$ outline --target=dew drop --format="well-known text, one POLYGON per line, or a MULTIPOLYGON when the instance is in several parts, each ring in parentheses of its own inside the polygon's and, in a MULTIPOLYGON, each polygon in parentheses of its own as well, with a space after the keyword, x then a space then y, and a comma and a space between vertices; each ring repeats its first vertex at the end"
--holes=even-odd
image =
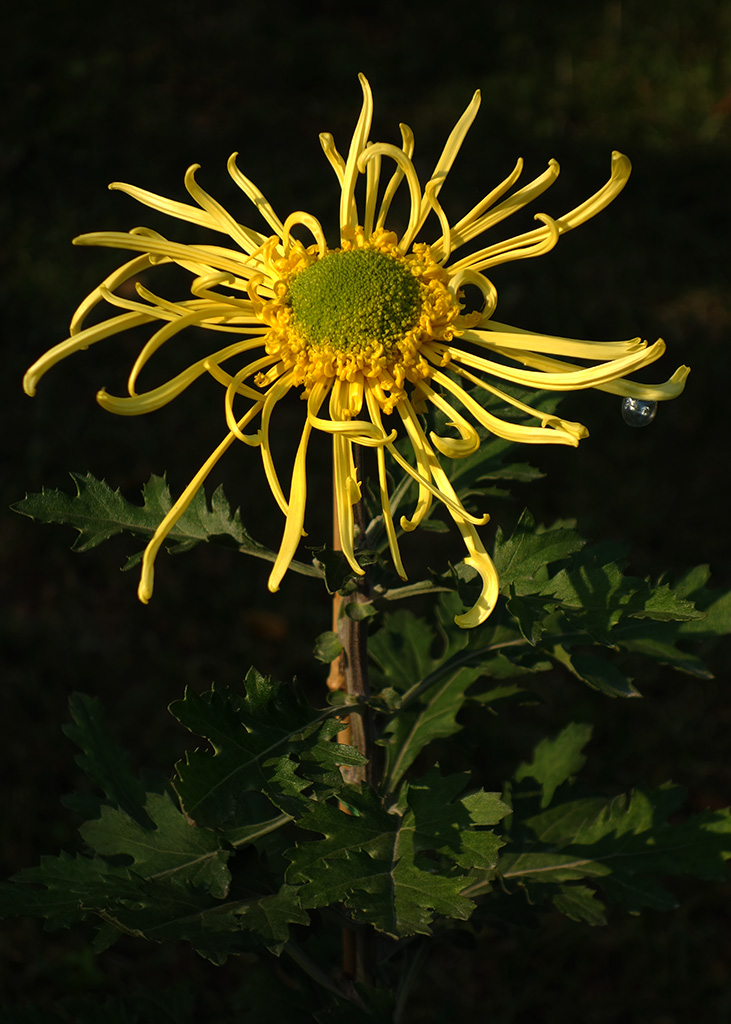
POLYGON ((632 427, 639 428, 647 426, 654 420, 657 410, 657 402, 625 397, 621 407, 622 417, 625 423, 632 427))

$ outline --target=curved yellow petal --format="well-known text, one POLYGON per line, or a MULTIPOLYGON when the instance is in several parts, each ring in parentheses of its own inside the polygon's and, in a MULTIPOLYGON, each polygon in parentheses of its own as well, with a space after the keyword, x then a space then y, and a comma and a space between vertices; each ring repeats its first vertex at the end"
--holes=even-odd
MULTIPOLYGON (((429 214, 430 208, 437 210, 436 200, 439 193, 469 130, 478 112, 481 102, 481 94, 479 88, 473 95, 472 99, 452 130, 449 136, 425 189, 416 230, 420 230, 429 214)), ((450 242, 447 238, 444 242, 444 249, 447 255, 450 251, 450 242)))
POLYGON ((72 337, 83 329, 83 323, 89 313, 102 299, 102 293, 108 291, 113 292, 119 287, 146 270, 150 268, 152 264, 147 254, 145 253, 124 264, 104 279, 99 286, 90 293, 77 308, 71 320, 69 333, 72 337))
MULTIPOLYGON (((119 182, 113 182, 108 186, 110 190, 117 190, 123 192, 142 204, 166 215, 214 231, 228 233, 227 228, 223 226, 220 220, 203 209, 198 208, 163 197, 139 187, 119 182)), ((266 239, 264 235, 237 223, 239 243, 250 255, 258 249, 266 239)))
POLYGON ((241 172, 237 165, 236 160, 238 153, 233 152, 227 162, 227 170, 232 179, 250 200, 261 215, 273 229, 281 240, 283 234, 283 224, 272 208, 270 203, 256 185, 241 172))
POLYGON ((214 268, 240 275, 248 269, 252 274, 257 267, 248 263, 248 259, 243 254, 239 257, 234 251, 212 246, 196 246, 172 242, 158 235, 136 232, 113 232, 94 232, 81 235, 73 239, 74 245, 88 245, 141 251, 155 257, 163 257, 188 269, 194 268, 195 274, 204 274, 214 268))
POLYGON ((482 589, 478 599, 471 609, 460 615, 455 616, 454 621, 458 627, 467 629, 474 628, 482 623, 492 614, 499 596, 499 578, 493 562, 475 535, 466 544, 471 553, 464 559, 464 563, 475 569, 480 575, 482 579, 482 589))
MULTIPOLYGON (((268 589, 272 592, 276 592, 295 554, 303 533, 307 493, 306 461, 307 449, 312 429, 307 419, 304 426, 296 456, 292 474, 287 516, 283 538, 268 583, 268 589)), ((324 385, 316 385, 308 401, 308 406, 316 416, 328 390, 324 385)))
POLYGON ((345 160, 337 149, 332 134, 328 132, 324 132, 319 134, 319 138, 324 154, 335 171, 339 182, 342 186, 345 170, 345 160))
POLYGON ((604 186, 582 204, 557 219, 560 233, 564 233, 579 226, 596 215, 609 205, 624 188, 631 174, 631 161, 623 154, 615 150, 612 154, 610 178, 604 186))
MULTIPOLYGON (((403 179, 404 173, 402 166, 398 164, 385 190, 376 223, 376 228, 383 228, 392 202, 403 179)), ((412 158, 414 150, 414 133, 408 125, 401 123, 399 127, 402 135, 402 151, 409 160, 412 158)))
MULTIPOLYGON (((466 285, 472 285, 478 288, 483 295, 484 303, 483 308, 480 312, 479 326, 489 320, 497 305, 497 291, 493 283, 487 278, 471 269, 463 269, 454 274, 450 274, 448 288, 459 299, 460 290, 466 285)), ((466 337, 467 333, 463 332, 460 337, 466 337)), ((473 332, 469 331, 470 338, 473 332)))
POLYGON ((494 266, 524 258, 533 258, 545 254, 554 248, 560 238, 557 222, 547 215, 539 212, 534 218, 543 222, 544 227, 505 240, 471 254, 452 266, 451 270, 470 269, 476 272, 482 272, 494 266))
MULTIPOLYGON (((210 472, 235 440, 235 434, 229 433, 209 457, 193 478, 157 528, 146 548, 143 557, 141 575, 138 591, 138 597, 142 603, 147 604, 153 594, 155 560, 161 546, 191 503, 210 472)), ((240 431, 261 411, 263 403, 259 402, 251 408, 238 424, 240 431)))
POLYGON ((352 138, 343 173, 343 179, 341 185, 340 218, 341 234, 344 230, 355 228, 357 223, 357 211, 354 199, 355 187, 359 171, 359 159, 366 145, 371 126, 373 113, 373 98, 369 83, 364 74, 358 75, 363 95, 363 102, 361 110, 352 138))
POLYGON ((376 143, 368 146, 361 154, 358 161, 358 168, 365 172, 368 162, 380 156, 390 156, 401 169, 409 188, 411 201, 409 219, 406 229, 398 243, 401 250, 406 251, 411 245, 418 229, 418 222, 422 197, 422 193, 417 174, 412 162, 403 150, 391 144, 383 143, 376 143))
MULTIPOLYGON (((411 404, 407 399, 397 404, 396 408, 406 428, 416 463, 416 471, 412 471, 410 465, 408 471, 419 485, 418 489, 416 507, 410 517, 402 516, 400 522, 402 529, 408 532, 414 531, 429 512, 436 490, 430 483, 430 467, 425 443, 421 441, 416 415, 411 404)), ((389 450, 394 458, 396 449, 389 445, 389 450)), ((402 469, 409 464, 403 459, 402 469)), ((397 462, 402 458, 398 455, 397 462)))
POLYGON ((291 237, 291 229, 294 225, 299 224, 307 228, 311 233, 315 239, 318 247, 320 259, 327 254, 328 250, 324 232, 319 220, 312 215, 304 211, 295 211, 287 216, 284 223, 282 240, 284 245, 285 255, 289 253, 291 237))
POLYGON ((402 516, 401 523, 402 528, 408 531, 414 529, 423 519, 430 506, 431 498, 424 509, 422 491, 426 491, 468 522, 477 525, 483 525, 489 521, 489 514, 478 518, 467 512, 459 501, 444 471, 429 444, 413 409, 408 401, 401 401, 397 407, 408 433, 420 472, 414 470, 393 445, 387 445, 388 450, 392 456, 420 486, 419 502, 415 511, 410 520, 402 516))
MULTIPOLYGON (((508 191, 515 183, 521 175, 523 168, 523 159, 519 157, 512 172, 477 204, 459 221, 452 228, 451 251, 453 251, 464 243, 467 239, 465 232, 473 223, 478 221, 482 214, 508 191)), ((442 252, 442 243, 441 241, 432 246, 435 259, 447 257, 449 252, 442 252)))
MULTIPOLYGON (((511 382, 538 389, 565 391, 599 387, 624 376, 657 360, 665 352, 665 343, 660 339, 640 352, 630 354, 589 367, 581 367, 565 364, 566 369, 559 372, 547 371, 536 373, 478 357, 452 346, 445 346, 453 360, 511 382)), ((541 363, 557 368, 562 365, 554 360, 541 359, 512 351, 503 352, 498 345, 493 350, 532 367, 541 363)))
POLYGON ((269 486, 276 501, 285 516, 289 516, 290 510, 284 495, 274 466, 269 437, 269 426, 272 413, 277 402, 283 398, 293 386, 293 375, 290 371, 273 384, 267 392, 264 402, 262 413, 260 433, 261 437, 260 448, 263 465, 269 486))
POLYGON ((522 209, 541 195, 555 182, 559 175, 560 169, 558 162, 550 159, 547 169, 530 183, 517 191, 491 210, 467 222, 462 222, 452 230, 452 245, 454 249, 488 230, 501 221, 522 209))
POLYGON ((129 416, 140 415, 157 410, 176 398, 196 380, 210 370, 211 361, 223 361, 251 348, 251 344, 247 341, 229 346, 218 352, 199 360, 163 384, 147 392, 127 397, 119 397, 113 396, 103 389, 96 394, 97 402, 107 411, 118 415, 129 416))
POLYGON ((580 424, 571 424, 572 429, 564 429, 564 421, 553 415, 542 414, 532 410, 527 410, 542 420, 542 426, 538 427, 502 420, 487 411, 462 388, 442 372, 436 372, 433 379, 452 393, 484 428, 495 435, 515 443, 551 443, 577 446, 580 438, 588 433, 580 424), (577 427, 583 432, 578 434, 577 427))
POLYGON ((154 320, 154 314, 126 313, 83 330, 72 337, 56 345, 35 361, 25 374, 23 380, 23 388, 31 398, 35 395, 38 382, 45 373, 59 362, 78 351, 83 350, 105 338, 154 320))
POLYGON ((498 345, 501 350, 522 351, 532 353, 540 352, 586 359, 613 359, 639 351, 647 348, 647 342, 639 337, 616 342, 582 340, 539 334, 500 323, 490 320, 480 327, 467 330, 462 333, 461 338, 481 347, 493 350, 498 345))
POLYGON ((458 430, 462 439, 444 438, 431 431, 430 436, 431 440, 439 452, 447 457, 454 459, 464 458, 477 451, 480 446, 480 438, 475 428, 464 419, 445 399, 424 382, 420 380, 415 389, 427 398, 449 418, 448 425, 458 430))

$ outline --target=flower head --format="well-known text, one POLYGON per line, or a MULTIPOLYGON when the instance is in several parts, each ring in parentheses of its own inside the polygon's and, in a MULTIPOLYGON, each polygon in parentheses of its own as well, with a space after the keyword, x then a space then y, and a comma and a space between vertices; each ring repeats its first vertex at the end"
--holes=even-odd
POLYGON ((329 249, 320 221, 300 210, 281 220, 260 190, 238 169, 235 153, 228 162, 228 172, 268 225, 266 233, 243 225, 196 183, 197 164, 188 170, 184 183, 196 206, 170 200, 133 186, 116 183, 110 186, 165 214, 227 236, 227 245, 178 243, 146 228, 81 235, 74 242, 130 250, 139 254, 112 274, 84 300, 72 319, 69 338, 42 356, 26 373, 24 388, 33 396, 40 376, 61 359, 115 334, 149 323, 155 327, 132 367, 124 398, 99 391, 98 401, 106 410, 126 416, 158 410, 207 373, 223 386, 227 434, 162 521, 145 553, 138 596, 146 603, 152 594, 154 561, 159 548, 216 463, 236 441, 259 449, 270 489, 285 517, 284 535, 268 583, 276 592, 303 535, 307 490, 306 457, 313 430, 331 435, 338 523, 343 552, 356 575, 364 573, 356 556, 353 507, 362 497, 353 446, 373 447, 376 453, 383 520, 396 572, 406 579, 388 491, 387 458, 417 483, 416 508, 399 522, 404 531, 414 530, 429 512, 434 497, 443 503, 460 531, 467 551, 465 562, 480 574, 483 589, 475 606, 455 620, 463 627, 475 626, 489 616, 498 598, 499 580, 477 530, 489 517, 472 515, 460 501, 439 458, 460 459, 478 450, 485 432, 513 441, 577 445, 587 428, 531 407, 495 385, 500 379, 532 391, 594 388, 627 397, 657 401, 678 396, 689 370, 682 366, 665 384, 645 385, 626 380, 627 375, 656 360, 665 349, 662 341, 589 342, 539 335, 493 321, 497 292, 485 272, 498 264, 548 253, 562 235, 588 220, 614 200, 630 176, 629 159, 615 151, 609 180, 588 200, 557 219, 539 212, 534 229, 456 258, 455 253, 540 196, 559 176, 557 162, 524 187, 511 192, 523 169, 520 159, 511 174, 454 224, 439 201, 442 187, 480 105, 478 91, 452 131, 428 181, 422 188, 412 160, 415 139, 407 125, 401 125, 402 146, 369 142, 373 105, 368 81, 360 75, 364 103, 345 158, 327 133, 319 138, 340 186, 340 240, 329 249), (227 335, 226 342, 160 386, 138 391, 139 374, 155 353, 191 325, 227 335), (286 496, 273 461, 269 435, 275 406, 295 389, 306 402, 303 427, 286 496), (172 262, 192 276, 189 299, 174 302, 156 294, 136 280, 145 270, 172 262), (534 418, 529 426, 490 414, 474 396, 482 390, 534 418), (405 184, 410 198, 408 224, 400 235, 386 227, 393 197, 405 184), (458 436, 427 435, 419 414, 430 406, 441 411, 458 436), (484 300, 480 312, 463 314, 461 298, 465 285, 477 286, 484 300), (84 326, 89 314, 102 300, 121 312, 91 326, 84 326), (428 219, 436 222, 427 242, 416 242, 428 219), (398 437, 407 438, 413 458, 406 458, 395 444, 398 437), (308 245, 293 237, 295 227, 315 240, 308 245), (129 298, 122 286, 135 280, 137 299, 129 298), (395 165, 387 181, 381 176, 384 163, 395 165))

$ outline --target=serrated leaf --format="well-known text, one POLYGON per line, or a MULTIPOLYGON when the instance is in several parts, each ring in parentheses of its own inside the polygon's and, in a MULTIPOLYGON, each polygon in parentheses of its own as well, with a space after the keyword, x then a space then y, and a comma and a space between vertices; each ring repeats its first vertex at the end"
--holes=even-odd
POLYGON ((688 571, 676 584, 674 588, 675 592, 692 600, 698 611, 702 613, 702 618, 682 623, 678 630, 680 636, 691 636, 695 639, 715 636, 726 635, 731 632, 731 590, 707 589, 705 585, 710 579, 711 573, 707 564, 688 571))
MULTIPOLYGON (((63 727, 63 733, 83 751, 75 759, 77 764, 92 781, 97 784, 111 804, 120 808, 141 826, 149 828, 155 827, 144 808, 146 797, 144 787, 133 775, 126 752, 114 741, 107 727, 100 701, 96 698, 77 693, 72 695, 69 702, 73 723, 63 727)), ((90 809, 94 808, 94 803, 90 801, 90 809)))
POLYGON ((496 534, 494 560, 503 592, 510 592, 512 587, 517 596, 540 593, 545 580, 547 567, 563 560, 582 548, 585 541, 576 531, 561 526, 544 530, 537 530, 533 516, 525 509, 510 538, 506 539, 499 528, 496 534))
POLYGON ((523 821, 514 834, 525 837, 516 841, 515 846, 501 856, 501 876, 507 881, 520 878, 533 885, 563 883, 589 878, 598 878, 608 898, 616 899, 633 912, 647 906, 669 910, 675 902, 657 880, 663 876, 688 875, 705 879, 721 879, 727 877, 725 862, 731 855, 731 817, 728 810, 691 815, 677 825, 668 824, 667 818, 678 811, 684 799, 682 788, 668 784, 653 791, 637 789, 629 796, 616 797, 597 808, 596 800, 571 802, 523 821))
POLYGON ((695 654, 683 650, 677 646, 677 640, 681 639, 690 623, 674 624, 644 620, 635 620, 625 619, 615 629, 615 642, 626 651, 638 654, 662 664, 666 664, 677 670, 702 679, 712 679, 713 674, 703 661, 695 654))
POLYGON ((608 659, 598 654, 575 653, 567 650, 561 645, 555 645, 551 652, 552 656, 567 668, 577 678, 607 696, 629 698, 641 696, 640 692, 634 687, 631 680, 608 659))
POLYGON ((279 892, 250 894, 245 898, 217 899, 205 889, 172 883, 170 878, 162 876, 145 879, 133 875, 125 868, 115 867, 99 858, 61 856, 42 858, 39 867, 24 870, 10 882, 0 886, 0 913, 6 916, 29 915, 45 918, 51 927, 65 927, 86 920, 99 918, 120 931, 155 942, 189 941, 201 955, 221 964, 229 955, 247 951, 263 944, 278 954, 287 940, 290 924, 308 924, 309 918, 300 906, 296 889, 285 885, 279 892))
POLYGON ((349 787, 345 800, 354 813, 350 815, 335 807, 311 802, 297 824, 320 834, 325 838, 305 843, 285 853, 291 863, 286 879, 301 885, 300 895, 304 907, 324 907, 341 901, 352 910, 356 920, 362 920, 395 937, 428 933, 435 914, 466 921, 475 906, 463 893, 471 866, 493 866, 502 841, 481 826, 500 818, 510 811, 495 794, 485 794, 462 801, 455 799, 464 786, 468 776, 442 778, 436 770, 410 790, 407 786, 403 811, 386 810, 371 789, 349 787), (421 863, 424 853, 431 855, 421 863))
POLYGON ((622 566, 611 558, 615 553, 610 546, 599 544, 589 546, 573 557, 568 565, 544 583, 541 589, 542 596, 553 598, 571 625, 587 633, 596 642, 610 647, 617 644, 617 628, 621 620, 631 618, 661 622, 701 620, 702 615, 685 596, 666 584, 653 585, 649 581, 623 574, 622 566))
POLYGON ((573 920, 594 926, 606 924, 605 907, 597 897, 595 891, 586 886, 568 885, 562 885, 553 897, 552 901, 559 911, 573 920))
POLYGON ((527 595, 520 597, 515 594, 515 588, 511 584, 510 591, 511 595, 506 604, 507 611, 515 618, 518 623, 521 633, 531 646, 534 646, 540 641, 547 629, 546 618, 556 607, 556 603, 553 599, 536 595, 527 595))
POLYGON ((362 765, 366 760, 352 746, 331 741, 343 725, 334 717, 335 709, 316 711, 308 705, 298 685, 277 682, 251 669, 247 675, 245 695, 215 689, 201 696, 188 689, 183 700, 170 705, 171 712, 187 729, 209 741, 211 749, 189 752, 177 766, 177 776, 173 784, 186 814, 200 826, 229 830, 257 824, 250 819, 249 791, 263 791, 275 806, 287 814, 300 803, 302 792, 313 787, 324 797, 337 791, 343 783, 339 767, 362 765))
POLYGON ((105 857, 124 858, 131 871, 146 879, 164 879, 176 884, 208 889, 214 897, 222 898, 227 895, 231 879, 228 865, 231 849, 223 849, 220 839, 214 832, 193 826, 184 816, 167 793, 148 793, 145 811, 152 824, 152 828, 142 826, 123 811, 115 808, 102 807, 100 818, 84 823, 79 832, 92 850, 105 857))
POLYGON ((407 610, 384 615, 382 628, 368 639, 368 654, 378 668, 384 685, 389 684, 400 692, 405 692, 428 674, 434 664, 431 652, 435 640, 434 633, 426 622, 407 610))
POLYGON ((386 751, 384 777, 387 792, 393 792, 399 784, 405 773, 427 744, 437 739, 447 738, 461 730, 456 717, 464 703, 467 689, 483 674, 480 667, 465 667, 449 672, 422 693, 416 705, 398 709, 386 725, 381 743, 386 751))
MULTIPOLYGON (((81 474, 71 473, 77 492, 73 496, 59 490, 44 490, 38 494, 32 494, 12 506, 15 510, 40 522, 68 524, 80 533, 71 548, 77 551, 86 551, 123 531, 149 539, 172 506, 172 497, 164 476, 152 475, 142 488, 143 505, 135 505, 122 496, 119 489, 113 491, 104 480, 99 480, 90 473, 81 474)), ((226 537, 237 544, 241 552, 273 562, 277 554, 255 541, 244 528, 239 511, 232 512, 220 486, 211 497, 210 508, 202 487, 169 533, 168 542, 172 551, 182 551, 213 537, 226 537)), ((311 576, 321 575, 315 567, 293 562, 290 566, 293 570, 311 576)), ((129 568, 138 562, 142 555, 137 555, 128 560, 125 568, 129 568)))
POLYGON ((67 927, 85 919, 93 906, 104 906, 118 894, 123 898, 137 893, 136 884, 128 881, 126 871, 107 864, 100 859, 75 856, 62 852, 58 857, 43 856, 38 866, 24 869, 13 877, 10 882, 0 884, 0 916, 7 917, 27 915, 46 919, 50 928, 67 927))
POLYGON ((631 600, 637 588, 624 577, 620 568, 614 563, 602 565, 581 564, 562 570, 544 584, 544 594, 559 602, 563 613, 571 624, 584 631, 596 642, 608 646, 614 646, 612 630, 626 612, 631 611, 631 600))
POLYGON ((685 621, 700 620, 704 618, 704 613, 696 608, 693 603, 685 598, 667 584, 651 586, 649 595, 645 600, 642 608, 631 612, 632 617, 654 619, 660 621, 685 621))
POLYGON ((589 724, 571 723, 566 727, 553 739, 547 738, 540 742, 535 749, 533 760, 520 765, 513 776, 519 782, 529 777, 535 779, 540 785, 542 790, 541 807, 545 808, 550 804, 557 788, 571 776, 581 770, 586 760, 583 749, 592 736, 592 728, 589 724))

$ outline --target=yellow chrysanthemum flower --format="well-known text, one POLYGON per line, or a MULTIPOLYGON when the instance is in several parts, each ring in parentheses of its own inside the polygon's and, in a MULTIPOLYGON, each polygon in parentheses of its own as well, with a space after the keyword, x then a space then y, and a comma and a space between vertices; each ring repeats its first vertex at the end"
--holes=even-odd
POLYGON ((141 252, 112 274, 84 300, 72 319, 69 338, 42 356, 27 372, 23 387, 32 396, 42 375, 62 358, 140 324, 159 324, 132 366, 125 398, 98 392, 101 407, 120 415, 137 415, 159 409, 206 373, 223 384, 227 434, 162 521, 145 552, 138 596, 146 603, 152 594, 155 554, 216 463, 236 440, 260 450, 269 486, 287 522, 268 586, 276 592, 303 535, 307 490, 306 455, 313 430, 332 435, 336 506, 343 552, 355 574, 364 574, 355 554, 353 507, 362 497, 353 445, 375 447, 384 523, 396 572, 406 579, 388 497, 386 454, 419 485, 414 513, 399 522, 404 531, 414 530, 428 513, 434 497, 443 502, 462 535, 468 553, 464 561, 482 576, 482 592, 475 606, 455 620, 465 628, 487 619, 497 600, 500 581, 476 529, 490 518, 470 515, 453 488, 438 456, 457 459, 475 452, 482 441, 475 425, 510 441, 576 445, 588 432, 584 426, 537 410, 501 390, 491 381, 499 379, 531 389, 564 391, 591 388, 654 402, 680 394, 689 369, 682 367, 665 383, 652 386, 627 381, 626 375, 656 360, 665 349, 661 339, 651 346, 639 339, 604 344, 539 335, 495 322, 496 290, 484 272, 496 265, 549 252, 562 234, 584 223, 609 204, 624 187, 630 172, 630 160, 615 151, 609 180, 594 196, 558 219, 537 213, 538 227, 455 260, 453 253, 540 196, 556 179, 560 169, 554 160, 538 178, 508 196, 522 170, 520 159, 511 174, 456 223, 451 223, 439 201, 443 184, 480 106, 478 91, 450 135, 430 177, 422 189, 412 159, 415 137, 401 124, 402 146, 369 142, 373 105, 369 84, 362 75, 363 105, 346 158, 341 155, 329 133, 319 138, 340 185, 340 245, 329 250, 320 221, 300 210, 281 220, 260 190, 238 169, 235 153, 228 162, 229 174, 269 225, 269 235, 242 225, 196 183, 197 164, 188 170, 184 184, 197 206, 176 202, 123 183, 110 186, 165 214, 226 235, 235 246, 180 244, 146 228, 81 235, 75 242, 141 252), (233 335, 233 339, 158 387, 138 393, 138 375, 158 349, 190 325, 233 335), (272 458, 269 433, 276 404, 295 388, 307 404, 287 497, 282 489, 272 458), (174 263, 193 275, 190 300, 169 302, 137 282, 138 302, 119 292, 149 267, 174 263), (469 391, 478 388, 535 418, 535 425, 520 425, 488 413, 469 391), (404 181, 411 197, 408 224, 400 236, 386 227, 391 202, 404 181), (419 415, 430 405, 444 413, 458 436, 425 435, 419 415), (459 296, 465 285, 476 285, 485 300, 482 312, 463 315, 459 296), (103 300, 123 312, 86 328, 87 316, 103 300), (431 213, 436 216, 439 234, 430 244, 415 242, 431 213), (400 433, 410 441, 413 465, 395 446, 400 433), (291 235, 297 225, 311 234, 315 242, 307 247, 291 235), (392 161, 396 169, 381 189, 383 160, 392 161), (359 178, 365 178, 364 198, 355 199, 359 178), (243 415, 233 405, 243 397, 249 404, 243 415), (223 368, 243 356, 241 369, 223 368), (577 365, 566 358, 593 361, 592 366, 577 365), (258 431, 245 432, 258 417, 258 431))

